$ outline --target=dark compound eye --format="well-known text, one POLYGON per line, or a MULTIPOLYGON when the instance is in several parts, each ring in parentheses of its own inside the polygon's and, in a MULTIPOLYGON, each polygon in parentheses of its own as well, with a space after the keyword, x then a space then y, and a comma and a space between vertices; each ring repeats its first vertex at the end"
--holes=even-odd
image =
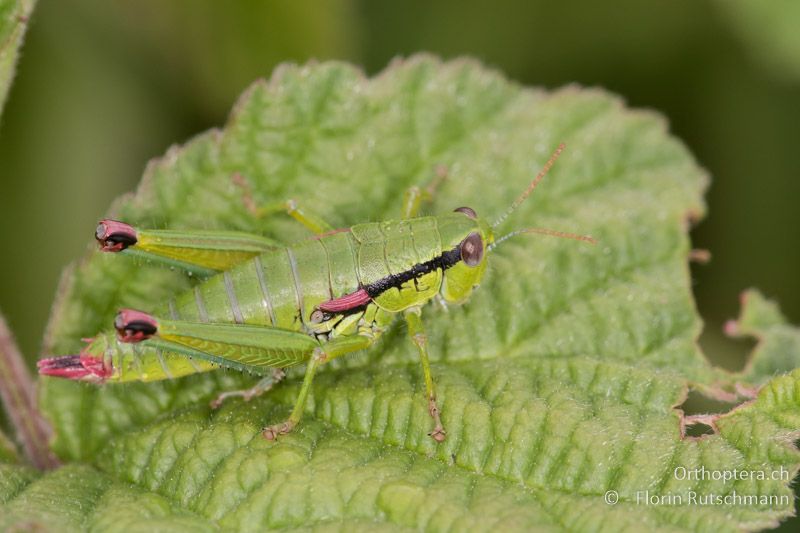
POLYGON ((466 237, 462 242, 460 246, 461 258, 467 266, 473 267, 479 265, 483 257, 484 249, 482 239, 479 233, 473 232, 466 237))
POLYGON ((467 216, 472 219, 477 219, 477 214, 472 208, 464 206, 466 207, 460 207, 454 210, 454 212, 458 212, 463 213, 467 216))

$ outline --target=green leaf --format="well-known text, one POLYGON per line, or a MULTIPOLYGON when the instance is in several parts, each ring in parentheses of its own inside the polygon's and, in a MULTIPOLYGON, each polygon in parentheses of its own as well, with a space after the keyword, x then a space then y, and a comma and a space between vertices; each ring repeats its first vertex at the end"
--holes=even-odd
POLYGON ((11 467, 0 465, 0 502, 6 502, 0 515, 0 530, 9 531, 18 528, 33 531, 49 531, 70 532, 74 531, 143 532, 157 530, 175 532, 200 532, 214 530, 208 521, 177 506, 167 498, 112 480, 107 476, 87 466, 71 465, 39 477, 33 471, 20 467, 11 467))
POLYGON ((35 0, 0 0, 0 111, 2 111, 13 77, 18 55, 32 10, 35 4, 35 0))
POLYGON ((31 467, 25 466, 0 463, 0 503, 6 503, 14 498, 30 483, 38 477, 38 473, 31 467))
MULTIPOLYGON (((430 426, 417 357, 399 324, 367 353, 332 364, 317 378, 302 426, 274 444, 260 438, 261 426, 284 419, 299 389, 297 372, 266 396, 248 403, 233 401, 213 413, 207 406, 216 391, 253 382, 234 373, 195 376, 174 382, 100 388, 44 379, 41 400, 58 433, 53 446, 62 458, 90 463, 108 487, 122 484, 213 528, 262 531, 265 527, 484 529, 641 529, 750 530, 765 527, 793 513, 789 479, 735 482, 676 479, 675 468, 796 472, 800 458, 787 439, 796 429, 798 373, 769 382, 755 401, 715 420, 718 432, 698 439, 682 438, 682 428, 693 422, 676 409, 690 388, 733 390, 735 379, 710 367, 695 343, 701 326, 689 288, 687 223, 702 216, 706 178, 683 145, 668 134, 663 119, 654 113, 630 110, 604 91, 569 87, 553 92, 522 88, 471 61, 441 62, 423 55, 394 65, 370 81, 340 62, 280 68, 269 82, 258 82, 243 95, 225 128, 199 136, 149 166, 137 194, 120 199, 110 213, 131 223, 174 228, 224 228, 258 232, 290 243, 308 235, 287 217, 253 220, 231 178, 236 172, 250 180, 258 203, 296 198, 338 227, 398 216, 403 190, 429 181, 440 164, 450 172, 430 211, 445 212, 466 204, 492 219, 506 209, 562 140, 569 148, 533 196, 502 229, 535 226, 591 234, 601 241, 596 247, 559 239, 519 237, 496 249, 484 284, 466 305, 423 310, 447 438, 440 446, 427 436, 430 426), (689 495, 690 490, 703 494, 781 496, 779 503, 741 506, 637 505, 637 493, 689 495), (616 506, 603 502, 609 490, 620 495, 616 506)), ((81 339, 108 327, 118 306, 149 308, 193 283, 174 272, 94 252, 66 273, 49 328, 48 351, 59 355, 81 350, 81 339)), ((104 493, 81 508, 121 507, 131 498, 110 498, 104 493)), ((165 510, 152 524, 177 518, 165 510)))

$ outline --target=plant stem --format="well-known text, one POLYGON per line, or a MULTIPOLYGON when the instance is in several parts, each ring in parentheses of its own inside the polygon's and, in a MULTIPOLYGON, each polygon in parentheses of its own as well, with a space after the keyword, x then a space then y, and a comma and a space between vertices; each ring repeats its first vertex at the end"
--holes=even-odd
POLYGON ((52 430, 47 422, 38 411, 36 396, 36 389, 24 360, 1 313, 0 315, 0 400, 5 407, 9 418, 24 455, 32 465, 40 469, 48 469, 58 466, 59 462, 48 446, 52 430))

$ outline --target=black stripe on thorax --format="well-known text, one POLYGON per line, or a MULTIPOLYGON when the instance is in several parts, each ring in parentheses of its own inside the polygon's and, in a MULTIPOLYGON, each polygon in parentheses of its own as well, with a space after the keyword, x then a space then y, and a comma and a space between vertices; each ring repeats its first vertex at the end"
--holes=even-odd
POLYGON ((363 287, 371 298, 374 299, 384 292, 394 287, 398 288, 405 283, 409 281, 420 277, 437 269, 444 271, 453 266, 461 260, 461 256, 460 245, 428 261, 414 265, 413 267, 403 272, 389 275, 363 287))

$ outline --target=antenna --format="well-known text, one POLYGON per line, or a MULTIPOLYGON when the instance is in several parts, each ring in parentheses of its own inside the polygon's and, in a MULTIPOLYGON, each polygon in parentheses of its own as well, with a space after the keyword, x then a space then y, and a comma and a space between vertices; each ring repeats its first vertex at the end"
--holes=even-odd
POLYGON ((548 172, 565 148, 566 147, 565 143, 561 143, 553 153, 541 170, 532 181, 526 189, 511 205, 506 212, 501 215, 492 225, 493 229, 498 226, 525 201, 548 172))
POLYGON ((506 240, 521 234, 538 234, 581 241, 586 242, 593 245, 597 244, 597 240, 590 236, 552 230, 544 228, 526 228, 522 229, 516 230, 498 239, 489 246, 490 251, 506 240))

